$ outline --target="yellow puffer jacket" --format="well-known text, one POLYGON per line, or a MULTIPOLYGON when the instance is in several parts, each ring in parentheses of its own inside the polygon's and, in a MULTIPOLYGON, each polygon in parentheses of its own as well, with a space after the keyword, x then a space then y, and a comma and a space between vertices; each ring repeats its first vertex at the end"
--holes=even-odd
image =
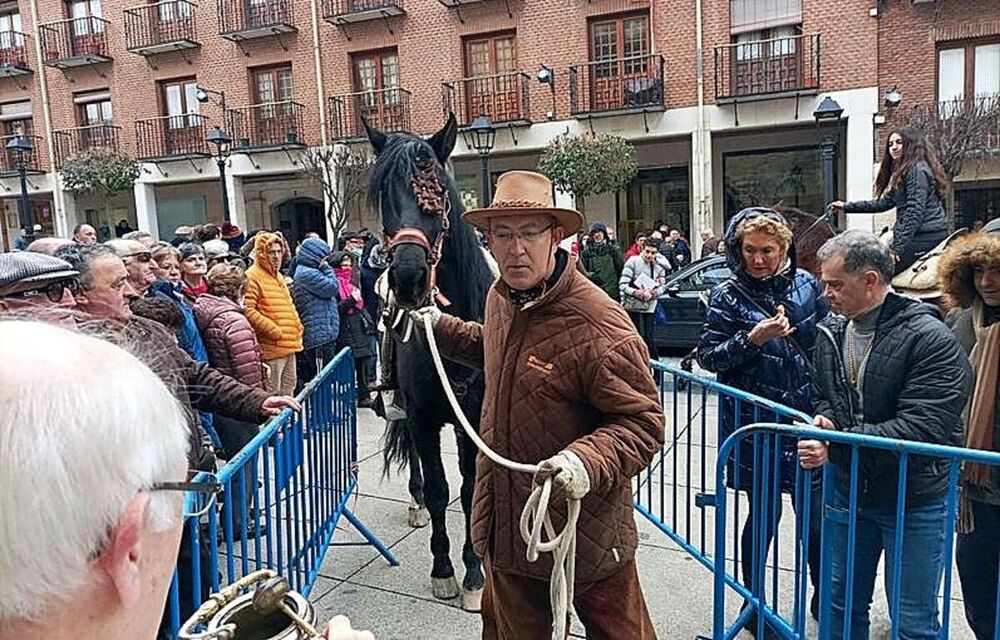
POLYGON ((303 328, 283 275, 272 268, 268 261, 267 248, 275 242, 281 242, 281 238, 275 234, 264 232, 255 237, 255 262, 247 271, 247 284, 245 296, 245 313, 258 338, 264 360, 273 360, 301 351, 303 347, 303 328))

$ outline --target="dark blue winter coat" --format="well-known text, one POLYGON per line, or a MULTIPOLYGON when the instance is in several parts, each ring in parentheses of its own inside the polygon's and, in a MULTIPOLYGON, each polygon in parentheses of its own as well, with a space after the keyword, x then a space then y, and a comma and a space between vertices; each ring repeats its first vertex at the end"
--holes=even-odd
POLYGON ((302 244, 297 255, 293 281, 292 298, 300 319, 304 327, 303 348, 310 349, 335 341, 339 332, 339 314, 338 310, 339 288, 337 279, 331 267, 321 261, 330 254, 329 244, 318 238, 308 238, 302 244))
MULTIPOLYGON (((818 322, 828 315, 829 306, 814 275, 796 267, 794 246, 789 248, 789 263, 773 277, 755 279, 742 268, 741 245, 737 242, 735 230, 742 221, 753 216, 764 215, 783 220, 779 214, 767 209, 744 209, 730 220, 725 236, 727 261, 734 275, 711 290, 706 320, 697 349, 699 366, 716 373, 720 382, 813 416, 810 365, 816 339, 818 322), (749 332, 759 322, 776 314, 778 305, 784 306, 785 313, 795 330, 790 337, 773 339, 759 346, 749 340, 749 332)), ((754 422, 775 421, 775 416, 766 412, 755 414, 753 407, 744 402, 737 417, 733 399, 723 397, 720 409, 720 443, 738 428, 754 422)), ((738 484, 733 481, 733 459, 729 461, 728 485, 744 489, 752 487, 753 441, 748 438, 740 448, 740 471, 738 484)), ((789 491, 794 487, 796 467, 795 443, 788 439, 783 439, 782 490, 789 491)))

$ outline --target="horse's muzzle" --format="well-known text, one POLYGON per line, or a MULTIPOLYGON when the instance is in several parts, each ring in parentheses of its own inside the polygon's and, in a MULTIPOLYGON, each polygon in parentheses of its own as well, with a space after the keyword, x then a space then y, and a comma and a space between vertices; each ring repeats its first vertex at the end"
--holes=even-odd
POLYGON ((430 267, 424 250, 418 246, 412 245, 397 245, 392 254, 392 258, 388 270, 388 284, 394 295, 397 304, 404 309, 416 309, 429 303, 431 293, 430 288, 430 267))

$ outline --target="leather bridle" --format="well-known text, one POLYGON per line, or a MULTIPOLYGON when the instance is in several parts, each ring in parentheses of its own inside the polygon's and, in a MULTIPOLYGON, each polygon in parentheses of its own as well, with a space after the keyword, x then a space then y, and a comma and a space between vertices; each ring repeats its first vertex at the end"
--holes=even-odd
POLYGON ((405 245, 415 245, 421 247, 427 254, 428 276, 426 283, 426 293, 421 306, 433 303, 443 307, 450 306, 450 302, 437 288, 436 270, 442 256, 443 244, 450 227, 450 200, 446 190, 437 176, 438 164, 434 161, 411 179, 411 187, 422 214, 441 218, 441 230, 432 244, 424 231, 416 227, 402 226, 388 240, 388 254, 391 261, 395 248, 405 245))

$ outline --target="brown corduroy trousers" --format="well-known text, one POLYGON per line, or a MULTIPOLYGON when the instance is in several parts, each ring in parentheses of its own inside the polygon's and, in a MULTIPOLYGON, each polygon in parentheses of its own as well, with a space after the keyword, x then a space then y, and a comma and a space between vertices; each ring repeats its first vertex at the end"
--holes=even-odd
MULTIPOLYGON (((586 630, 586 637, 591 640, 655 640, 656 636, 644 599, 634 560, 629 562, 618 572, 602 580, 588 583, 576 583, 574 595, 575 610, 586 630)), ((552 618, 548 582, 493 570, 487 557, 483 564, 486 579, 482 602, 483 640, 550 640, 552 633, 552 618)))

